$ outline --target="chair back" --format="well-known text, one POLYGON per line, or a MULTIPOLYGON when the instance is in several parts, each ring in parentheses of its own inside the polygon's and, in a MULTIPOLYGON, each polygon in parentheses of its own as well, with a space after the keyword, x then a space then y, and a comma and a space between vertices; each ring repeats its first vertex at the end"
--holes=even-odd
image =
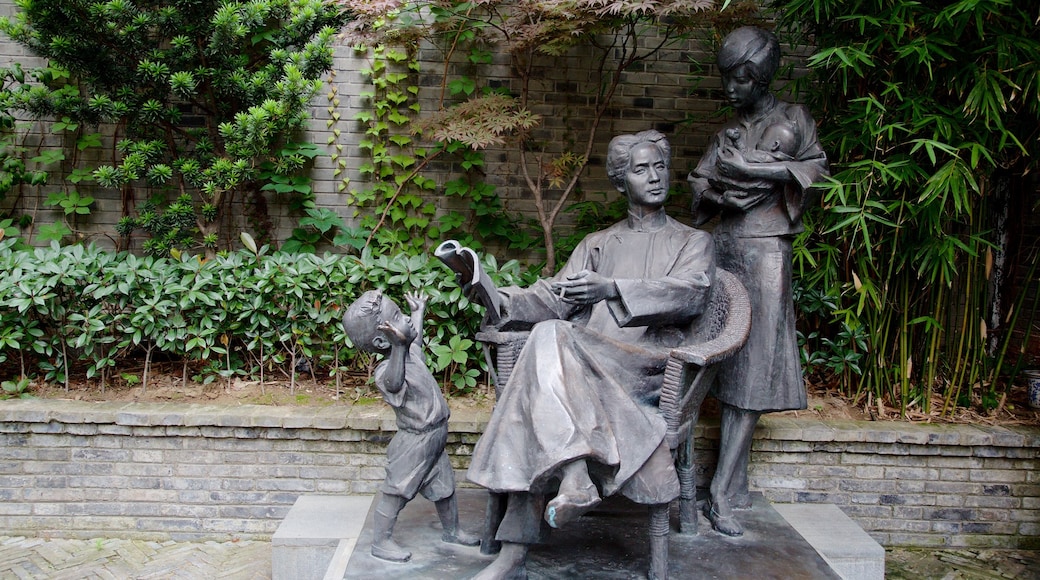
POLYGON ((750 302, 746 289, 736 276, 725 269, 716 268, 716 281, 707 308, 696 323, 691 344, 673 350, 666 367, 659 409, 667 424, 667 441, 670 448, 675 449, 679 442, 688 437, 699 413, 699 406, 718 371, 716 364, 730 357, 742 348, 750 332, 751 320, 750 302))

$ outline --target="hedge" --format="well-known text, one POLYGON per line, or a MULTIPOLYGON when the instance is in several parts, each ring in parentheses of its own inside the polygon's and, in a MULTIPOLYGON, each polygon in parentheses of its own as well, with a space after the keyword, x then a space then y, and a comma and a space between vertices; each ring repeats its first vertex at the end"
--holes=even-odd
MULTIPOLYGON (((425 255, 399 256, 288 254, 264 248, 223 253, 212 259, 180 253, 176 258, 153 258, 104 250, 89 244, 24 249, 15 239, 0 240, 0 317, 0 367, 5 374, 39 378, 68 386, 73 375, 99 381, 102 390, 114 372, 144 363, 143 386, 147 387, 151 365, 157 360, 183 362, 183 374, 204 382, 241 376, 266 381, 273 372, 289 378, 291 390, 301 368, 338 380, 346 372, 366 368, 370 360, 353 349, 339 322, 342 310, 367 289, 380 288, 399 301, 405 290, 420 290, 429 296, 424 331, 430 369, 443 378, 450 394, 472 390, 487 368, 472 338, 480 321, 481 309, 466 299, 447 268, 425 255)), ((503 285, 521 281, 520 266, 515 260, 499 266, 489 256, 485 267, 503 285)))

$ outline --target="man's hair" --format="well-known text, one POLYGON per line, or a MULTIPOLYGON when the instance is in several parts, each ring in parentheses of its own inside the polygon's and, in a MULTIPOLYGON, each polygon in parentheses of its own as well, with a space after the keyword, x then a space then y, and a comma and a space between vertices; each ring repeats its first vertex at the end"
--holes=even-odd
POLYGON ((625 176, 630 167, 631 151, 635 146, 645 143, 649 143, 656 146, 664 159, 666 165, 670 170, 671 164, 670 145, 663 134, 655 130, 647 130, 635 134, 621 135, 614 137, 608 146, 607 161, 606 160, 608 177, 612 185, 620 189, 625 187, 625 176))
POLYGON ((760 28, 747 26, 739 28, 727 35, 723 40, 717 56, 717 63, 721 72, 726 73, 742 65, 746 65, 749 76, 758 83, 769 84, 778 70, 780 62, 780 46, 777 37, 771 32, 760 28))
POLYGON ((377 352, 374 346, 373 341, 378 332, 377 328, 380 322, 379 317, 382 293, 376 290, 371 290, 366 292, 349 306, 344 314, 342 322, 344 330, 356 348, 366 352, 377 352))

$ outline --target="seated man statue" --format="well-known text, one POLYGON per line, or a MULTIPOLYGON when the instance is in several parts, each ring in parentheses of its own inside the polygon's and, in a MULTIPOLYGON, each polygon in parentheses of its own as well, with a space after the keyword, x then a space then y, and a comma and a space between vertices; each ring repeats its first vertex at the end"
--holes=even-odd
POLYGON ((679 495, 679 483, 665 438, 666 427, 657 407, 669 350, 686 343, 693 321, 706 307, 714 277, 713 241, 709 234, 681 224, 665 214, 663 207, 669 189, 670 145, 657 130, 615 137, 609 145, 607 164, 610 182, 629 199, 629 218, 583 239, 558 275, 525 288, 500 288, 502 316, 498 328, 534 325, 484 433, 476 445, 467 478, 493 492, 507 494, 507 509, 495 538, 503 543, 499 557, 476 577, 482 580, 525 577, 528 545, 546 540, 550 527, 562 527, 599 503, 602 497, 620 493, 641 504, 669 503, 679 495), (558 484, 558 493, 545 503, 558 484))

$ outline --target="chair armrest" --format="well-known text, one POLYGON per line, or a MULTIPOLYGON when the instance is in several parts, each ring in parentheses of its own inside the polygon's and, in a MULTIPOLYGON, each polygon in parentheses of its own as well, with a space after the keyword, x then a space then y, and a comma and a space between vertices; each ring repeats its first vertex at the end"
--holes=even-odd
POLYGON ((717 291, 725 292, 727 303, 725 324, 717 336, 705 342, 678 347, 670 352, 671 357, 685 363, 691 363, 702 367, 712 365, 730 357, 742 348, 750 333, 752 315, 749 298, 746 289, 732 273, 719 269, 716 274, 719 285, 717 291))
POLYGON ((508 382, 517 359, 530 333, 529 331, 502 331, 491 329, 485 329, 477 332, 475 338, 482 344, 489 371, 495 387, 496 399, 501 398, 502 390, 508 382), (493 361, 488 345, 494 345, 496 352, 493 361))
POLYGON ((477 332, 475 336, 477 341, 487 344, 496 345, 512 343, 519 340, 524 342, 531 331, 501 331, 493 329, 482 329, 477 332))

